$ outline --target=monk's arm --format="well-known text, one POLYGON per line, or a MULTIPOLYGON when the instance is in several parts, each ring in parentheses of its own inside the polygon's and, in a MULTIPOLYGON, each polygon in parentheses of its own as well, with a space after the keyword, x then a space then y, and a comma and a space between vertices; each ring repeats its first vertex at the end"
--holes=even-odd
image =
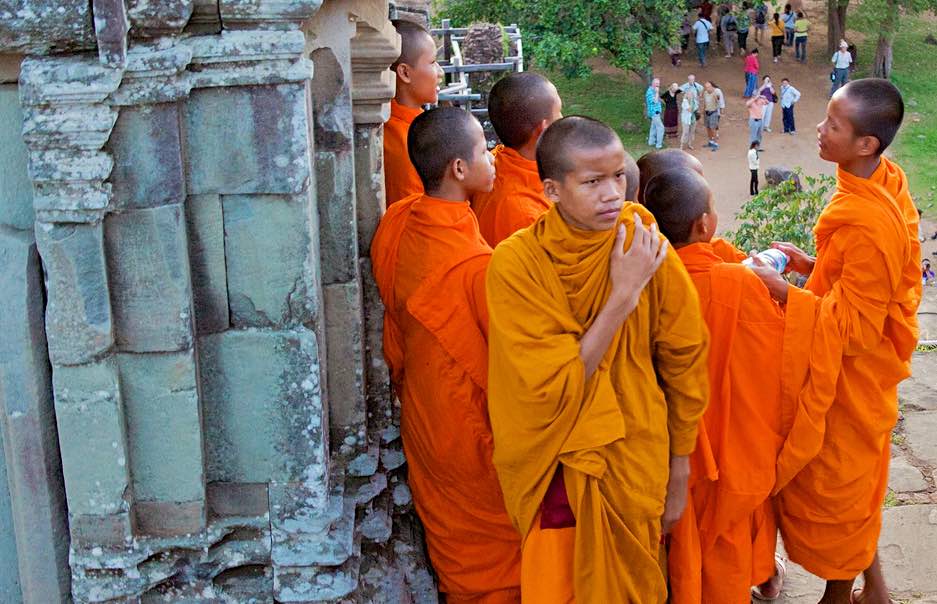
POLYGON ((626 234, 625 226, 619 225, 610 260, 609 270, 612 286, 612 290, 608 300, 580 341, 580 356, 585 368, 585 376, 587 380, 592 376, 609 347, 614 336, 630 313, 636 308, 642 291, 648 282, 668 256, 668 243, 658 236, 656 224, 652 223, 649 229, 645 228, 639 216, 634 214, 635 228, 633 240, 627 251, 623 250, 626 234))
POLYGON ((676 253, 670 253, 655 278, 660 280, 656 290, 659 315, 654 338, 655 365, 668 407, 668 426, 672 455, 678 456, 689 455, 695 447, 698 423, 708 402, 708 369, 707 364, 708 332, 701 313, 696 289, 676 253))

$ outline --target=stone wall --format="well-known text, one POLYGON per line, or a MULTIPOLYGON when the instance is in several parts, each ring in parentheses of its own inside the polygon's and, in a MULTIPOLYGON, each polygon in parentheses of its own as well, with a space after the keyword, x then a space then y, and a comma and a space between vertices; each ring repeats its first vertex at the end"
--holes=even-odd
POLYGON ((18 334, 0 349, 2 360, 20 359, 0 383, 11 512, 0 511, 15 526, 22 598, 28 602, 79 601, 435 601, 435 594, 405 481, 398 417, 380 350, 381 306, 369 273, 368 245, 383 209, 382 134, 394 83, 388 67, 400 50, 384 0, 254 0, 58 3, 35 0, 0 25, 0 51, 23 56, 16 81, 0 87, 1 124, 15 124, 22 136, 3 131, 2 185, 0 256, 14 268, 0 292, 4 332, 18 334), (17 474, 34 461, 17 459, 24 446, 41 464, 43 479, 17 474), (47 548, 30 542, 24 528, 39 525, 47 548), (41 493, 19 494, 39 483, 41 493))

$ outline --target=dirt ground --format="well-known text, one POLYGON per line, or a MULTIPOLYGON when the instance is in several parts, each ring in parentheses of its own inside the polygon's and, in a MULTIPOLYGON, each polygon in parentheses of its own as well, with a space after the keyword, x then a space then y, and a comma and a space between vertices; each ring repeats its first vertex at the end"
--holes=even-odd
MULTIPOLYGON (((726 109, 722 117, 718 151, 712 151, 704 146, 708 137, 702 123, 698 124, 693 153, 703 163, 706 177, 714 190, 720 217, 720 232, 736 227, 735 215, 748 198, 749 173, 747 163, 748 139, 747 109, 742 95, 744 88, 743 59, 737 54, 727 59, 721 45, 716 45, 714 34, 705 69, 699 66, 692 40, 680 67, 673 67, 665 53, 656 54, 653 62, 654 74, 661 78, 661 90, 665 90, 671 82, 686 83, 688 74, 695 74, 698 82, 712 81, 722 89, 726 100, 726 109)), ((825 2, 810 0, 803 2, 812 25, 808 41, 808 62, 802 65, 794 59, 793 48, 785 47, 779 64, 772 63, 770 39, 765 35, 759 47, 761 76, 769 75, 778 91, 782 78, 788 78, 803 95, 795 107, 796 135, 783 135, 780 104, 776 105, 770 126, 772 131, 764 134, 761 158, 761 186, 764 187, 764 169, 774 166, 791 168, 799 166, 806 175, 835 174, 835 165, 820 159, 817 149, 816 125, 824 119, 830 87, 829 75, 831 68, 826 51, 826 23, 825 2)), ((928 238, 922 254, 936 262, 937 241, 928 238)), ((924 230, 928 236, 937 232, 937 224, 927 223, 924 230)), ((678 146, 678 139, 666 139, 667 146, 678 146)), ((749 49, 755 44, 753 27, 749 37, 749 49)))

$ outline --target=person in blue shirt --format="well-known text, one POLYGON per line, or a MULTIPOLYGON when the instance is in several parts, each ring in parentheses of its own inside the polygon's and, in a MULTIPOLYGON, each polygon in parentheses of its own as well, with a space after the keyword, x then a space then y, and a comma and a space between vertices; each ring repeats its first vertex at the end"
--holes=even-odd
POLYGON ((701 12, 693 26, 693 30, 695 34, 695 40, 700 66, 705 68, 706 60, 706 55, 710 41, 710 32, 713 28, 712 24, 701 12))
POLYGON ((801 92, 792 86, 789 79, 785 78, 781 81, 780 96, 780 103, 782 110, 784 133, 792 135, 796 133, 794 114, 794 105, 801 99, 801 92))
POLYGON ((660 82, 659 78, 653 78, 651 84, 646 91, 645 99, 646 111, 646 115, 651 122, 648 140, 648 145, 653 146, 658 149, 662 148, 664 136, 664 126, 662 120, 662 103, 660 95, 660 82))

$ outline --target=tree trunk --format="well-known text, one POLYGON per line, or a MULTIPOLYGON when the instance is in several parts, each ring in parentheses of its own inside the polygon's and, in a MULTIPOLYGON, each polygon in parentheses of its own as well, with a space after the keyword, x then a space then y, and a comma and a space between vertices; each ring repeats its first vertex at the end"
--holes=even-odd
POLYGON ((844 39, 846 30, 846 19, 849 0, 828 0, 828 54, 831 55, 837 51, 840 40, 844 39))
POLYGON ((873 77, 889 79, 891 74, 893 57, 893 43, 896 33, 899 15, 898 14, 899 9, 897 0, 888 0, 886 4, 887 10, 885 17, 882 21, 877 44, 872 73, 873 77))

